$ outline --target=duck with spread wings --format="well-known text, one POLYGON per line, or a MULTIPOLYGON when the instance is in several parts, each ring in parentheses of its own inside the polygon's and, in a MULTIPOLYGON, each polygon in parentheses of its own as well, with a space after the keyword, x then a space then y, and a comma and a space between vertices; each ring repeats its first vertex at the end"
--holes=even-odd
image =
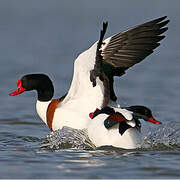
MULTIPOLYGON (((114 76, 122 76, 127 69, 140 62, 153 52, 160 44, 159 42, 165 37, 163 34, 168 28, 166 26, 169 21, 166 16, 165 16, 137 26, 103 40, 107 27, 107 23, 103 23, 103 29, 100 34, 100 38, 98 42, 94 43, 90 48, 78 56, 74 63, 74 72, 72 82, 69 90, 67 94, 61 98, 53 99, 54 91, 53 83, 47 75, 43 74, 27 74, 17 81, 18 89, 9 95, 15 96, 26 91, 36 90, 38 95, 36 106, 37 112, 43 121, 47 124, 51 131, 60 129, 64 126, 68 126, 73 128, 80 129, 87 128, 91 120, 89 117, 89 113, 94 111, 97 108, 101 109, 102 108, 116 102, 117 98, 115 94, 113 86, 114 76)), ((132 113, 127 110, 123 116, 127 119, 132 113)))

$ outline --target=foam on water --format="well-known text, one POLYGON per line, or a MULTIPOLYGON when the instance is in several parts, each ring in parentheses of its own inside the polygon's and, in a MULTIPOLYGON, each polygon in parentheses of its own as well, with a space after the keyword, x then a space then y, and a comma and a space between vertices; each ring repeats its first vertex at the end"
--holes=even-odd
MULTIPOLYGON (((68 127, 63 127, 62 129, 54 131, 47 135, 46 141, 43 143, 42 148, 47 148, 53 150, 66 149, 71 148, 91 150, 96 148, 93 144, 88 137, 87 132, 86 130, 79 130, 68 127)), ((172 123, 161 126, 157 128, 149 128, 147 135, 143 135, 143 140, 141 145, 140 150, 159 150, 172 148, 176 148, 180 147, 180 128, 179 123, 172 123)))
POLYGON ((47 147, 51 149, 60 149, 69 148, 86 149, 94 149, 95 147, 89 139, 87 135, 87 134, 86 130, 81 130, 75 129, 68 127, 63 127, 62 129, 54 131, 47 135, 47 137, 46 141, 43 145, 42 147, 47 147))
POLYGON ((174 148, 180 147, 180 123, 178 123, 172 122, 174 123, 169 123, 165 125, 159 127, 154 130, 152 129, 151 128, 145 137, 144 135, 144 139, 142 143, 141 148, 154 149, 174 148))

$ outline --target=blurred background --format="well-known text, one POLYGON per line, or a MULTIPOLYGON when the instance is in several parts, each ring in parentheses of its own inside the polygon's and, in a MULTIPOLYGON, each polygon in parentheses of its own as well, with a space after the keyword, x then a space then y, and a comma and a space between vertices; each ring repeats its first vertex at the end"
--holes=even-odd
MULTIPOLYGON (((106 36, 107 37, 120 32, 134 26, 166 15, 170 21, 168 25, 169 29, 166 33, 166 38, 161 41, 161 46, 157 48, 153 54, 146 58, 146 60, 128 70, 124 76, 120 78, 116 78, 115 89, 120 104, 124 106, 141 104, 151 108, 157 120, 161 121, 165 124, 170 123, 178 123, 180 114, 180 100, 180 82, 180 42, 179 38, 180 26, 180 0, 175 0, 171 1, 167 0, 146 1, 132 0, 120 1, 112 0, 93 0, 89 1, 83 0, 33 0, 29 1, 21 0, 0 0, 0 98, 1 102, 0 111, 0 120, 1 126, 0 130, 1 136, 1 148, 6 150, 23 146, 33 146, 35 140, 20 138, 16 138, 23 135, 33 136, 35 138, 45 137, 49 132, 48 128, 44 125, 35 112, 36 92, 28 92, 16 97, 11 97, 8 95, 12 90, 16 89, 16 81, 25 74, 32 73, 47 73, 51 78, 55 87, 55 97, 59 97, 65 94, 68 90, 70 86, 73 73, 73 65, 74 61, 79 54, 88 48, 99 39, 99 34, 103 21, 108 21, 109 24, 106 36), (13 140, 15 144, 11 144, 13 140)), ((7 161, 8 153, 1 156, 7 161)), ((2 171, 8 170, 8 163, 2 171)), ((16 161, 16 158, 11 158, 16 161)))
POLYGON ((123 105, 134 104, 145 104, 151 107, 157 106, 157 111, 160 106, 167 106, 169 112, 166 114, 172 116, 174 110, 179 106, 175 102, 179 96, 178 90, 180 73, 179 70, 180 61, 179 60, 180 52, 179 29, 180 31, 179 10, 180 2, 177 0, 170 2, 168 0, 146 1, 131 0, 123 1, 108 0, 90 1, 78 0, 75 2, 71 0, 50 0, 33 0, 29 1, 19 0, 0 0, 0 69, 1 99, 3 105, 0 109, 1 114, 5 113, 8 117, 10 112, 17 107, 17 104, 21 104, 29 110, 31 114, 35 114, 32 107, 36 99, 35 93, 31 92, 26 93, 18 97, 9 97, 8 94, 12 89, 16 88, 16 80, 20 78, 23 74, 40 72, 47 73, 53 81, 55 86, 55 97, 62 96, 69 89, 73 73, 73 65, 74 61, 79 54, 91 46, 99 37, 99 32, 102 27, 102 21, 109 21, 108 30, 106 36, 107 37, 134 26, 159 17, 167 15, 171 22, 168 24, 169 30, 165 33, 167 37, 161 42, 161 46, 156 49, 154 53, 141 63, 128 70, 126 74, 122 77, 117 79, 115 84, 119 102, 123 105))

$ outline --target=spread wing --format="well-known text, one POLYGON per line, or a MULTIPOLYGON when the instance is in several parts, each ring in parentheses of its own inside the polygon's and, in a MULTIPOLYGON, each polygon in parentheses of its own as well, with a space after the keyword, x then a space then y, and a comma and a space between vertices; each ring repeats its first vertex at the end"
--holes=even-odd
POLYGON ((93 69, 91 73, 90 79, 94 87, 96 84, 96 77, 99 77, 103 82, 104 76, 108 77, 109 81, 110 94, 112 100, 116 100, 116 97, 114 93, 113 86, 113 76, 120 76, 124 74, 127 69, 136 64, 140 62, 153 52, 154 49, 160 45, 159 41, 160 41, 166 36, 162 35, 169 28, 165 27, 170 20, 164 20, 168 17, 166 16, 159 18, 137 26, 115 35, 103 41, 104 36, 107 28, 107 23, 103 23, 103 29, 100 35, 100 39, 97 46, 96 57, 96 61, 93 69))
POLYGON ((160 35, 165 32, 168 28, 164 27, 169 21, 170 20, 162 21, 167 17, 165 16, 143 24, 130 29, 126 31, 120 33, 111 37, 110 40, 107 45, 102 51, 103 61, 110 64, 115 67, 119 67, 125 70, 137 63, 138 63, 144 59, 153 52, 154 49, 160 45, 158 42, 162 40, 165 36, 160 35))

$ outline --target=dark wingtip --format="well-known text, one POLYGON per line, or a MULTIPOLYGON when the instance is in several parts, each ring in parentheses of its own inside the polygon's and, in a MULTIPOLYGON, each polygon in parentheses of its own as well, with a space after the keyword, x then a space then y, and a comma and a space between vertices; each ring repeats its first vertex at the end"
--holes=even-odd
POLYGON ((168 16, 164 16, 160 18, 163 20, 167 18, 167 17, 168 16))
POLYGON ((106 22, 103 22, 103 29, 107 29, 108 23, 108 21, 104 21, 106 22))
POLYGON ((148 22, 144 24, 148 24, 148 25, 154 25, 154 24, 158 24, 160 27, 162 27, 165 25, 169 22, 169 20, 165 20, 167 18, 167 16, 163 16, 163 17, 158 18, 148 22), (161 23, 162 23, 162 26, 161 26, 161 23), (165 24, 163 25, 163 24, 165 24), (164 20, 165 20, 165 21, 164 20))
POLYGON ((158 35, 162 34, 168 30, 168 27, 167 27, 160 29, 158 35))
POLYGON ((166 19, 167 17, 168 16, 164 16, 162 17, 161 17, 157 19, 155 19, 159 22, 160 22, 166 19))
POLYGON ((167 21, 164 21, 160 23, 158 23, 158 26, 161 28, 165 26, 169 23, 170 20, 165 20, 167 21))
POLYGON ((103 41, 107 28, 108 24, 107 20, 106 22, 103 22, 103 28, 100 32, 100 38, 97 44, 96 55, 96 61, 94 67, 94 68, 91 72, 90 76, 90 80, 92 83, 93 87, 97 86, 96 85, 96 78, 99 77, 101 81, 105 81, 104 80, 102 73, 102 60, 103 58, 101 54, 102 51, 100 50, 103 43, 103 41))
POLYGON ((158 36, 157 38, 157 42, 158 42, 164 39, 165 37, 165 35, 161 36, 158 36))
POLYGON ((106 22, 103 22, 103 29, 101 31, 100 40, 103 41, 104 36, 106 32, 108 24, 107 20, 106 22))

